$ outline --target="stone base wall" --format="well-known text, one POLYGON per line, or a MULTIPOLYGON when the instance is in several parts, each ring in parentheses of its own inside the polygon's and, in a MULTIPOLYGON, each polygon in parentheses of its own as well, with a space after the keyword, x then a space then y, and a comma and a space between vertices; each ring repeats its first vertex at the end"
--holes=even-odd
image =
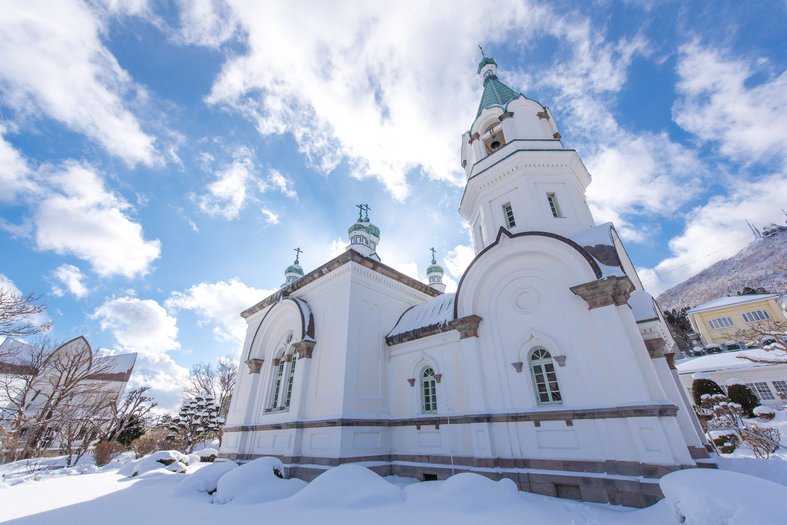
MULTIPOLYGON (((689 465, 652 465, 641 463, 609 460, 605 461, 546 460, 519 458, 476 458, 454 457, 452 466, 450 457, 438 456, 393 455, 337 458, 299 457, 279 457, 287 468, 288 476, 308 481, 312 480, 328 469, 346 463, 375 462, 369 469, 382 476, 394 475, 422 480, 436 479, 443 480, 455 474, 473 472, 497 481, 506 477, 515 482, 519 490, 554 497, 642 508, 655 504, 664 497, 657 482, 659 478, 669 473, 686 468, 697 468, 689 465), (492 468, 499 469, 495 471, 486 470, 492 468)), ((242 461, 256 459, 258 455, 219 454, 227 459, 242 461)), ((697 466, 707 468, 717 468, 714 462, 698 462, 697 466)))

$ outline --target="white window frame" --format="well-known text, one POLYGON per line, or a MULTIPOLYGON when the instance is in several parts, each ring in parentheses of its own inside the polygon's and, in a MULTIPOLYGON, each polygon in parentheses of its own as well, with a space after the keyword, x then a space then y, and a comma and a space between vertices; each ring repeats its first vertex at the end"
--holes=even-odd
POLYGON ((736 326, 730 317, 721 317, 719 318, 711 319, 707 321, 710 328, 714 330, 719 329, 732 327, 736 326))
POLYGON ((285 411, 289 409, 291 400, 294 378, 296 355, 292 347, 293 333, 289 332, 285 336, 279 351, 277 353, 278 357, 278 361, 272 359, 271 391, 268 407, 265 412, 272 412, 285 411))
POLYGON ((422 414, 437 414, 437 408, 436 381, 434 369, 431 367, 424 367, 421 372, 420 376, 421 398, 421 410, 422 414))
POLYGON ((777 393, 777 395, 782 394, 786 395, 787 397, 787 380, 778 380, 776 381, 772 381, 773 386, 777 393))
POLYGON ((556 192, 548 192, 547 197, 550 208, 554 218, 563 218, 558 202, 556 192))
POLYGON ((511 203, 510 202, 503 205, 503 212, 505 221, 508 229, 516 228, 516 220, 513 211, 511 203))
POLYGON ((563 400, 557 376, 557 372, 550 352, 545 348, 541 346, 536 346, 528 352, 528 363, 530 371, 537 403, 542 406, 563 404, 563 400))
POLYGON ((746 384, 757 396, 761 401, 770 400, 775 400, 776 398, 773 393, 768 386, 766 382, 755 382, 753 383, 748 383, 746 384))
POLYGON ((767 321, 771 319, 769 313, 765 310, 755 310, 741 314, 744 322, 748 323, 752 323, 762 321, 767 321))

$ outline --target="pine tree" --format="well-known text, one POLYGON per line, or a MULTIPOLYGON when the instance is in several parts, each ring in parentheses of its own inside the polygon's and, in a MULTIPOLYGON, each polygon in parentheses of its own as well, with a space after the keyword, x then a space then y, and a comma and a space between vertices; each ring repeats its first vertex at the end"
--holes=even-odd
POLYGON ((746 418, 754 417, 753 409, 762 404, 756 394, 747 386, 743 384, 733 384, 728 387, 728 396, 732 402, 740 404, 744 412, 746 418))
POLYGON ((695 379, 692 384, 694 403, 697 406, 701 406, 702 402, 702 396, 706 394, 710 395, 719 394, 725 395, 723 391, 717 383, 710 379, 695 379))
POLYGON ((198 442, 217 436, 224 422, 223 418, 219 417, 221 407, 217 404, 212 396, 198 396, 185 403, 177 416, 173 417, 169 429, 173 432, 167 437, 173 439, 178 438, 183 441, 183 448, 186 453, 191 453, 198 442))

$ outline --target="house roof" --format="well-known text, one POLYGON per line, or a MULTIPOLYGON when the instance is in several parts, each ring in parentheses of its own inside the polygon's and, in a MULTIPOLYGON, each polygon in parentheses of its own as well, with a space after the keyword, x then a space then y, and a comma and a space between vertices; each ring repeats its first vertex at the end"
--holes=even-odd
POLYGON ((688 311, 688 313, 697 313, 710 310, 743 304, 771 299, 777 299, 779 294, 760 294, 758 295, 746 295, 726 297, 722 297, 693 308, 688 311))
POLYGON ((689 359, 685 359, 675 363, 675 365, 680 375, 692 374, 698 372, 710 372, 724 370, 744 369, 767 366, 784 366, 782 365, 772 365, 761 363, 756 363, 742 358, 742 356, 747 356, 757 358, 772 359, 779 356, 774 356, 773 352, 769 352, 759 349, 754 349, 735 352, 726 352, 719 354, 715 354, 689 359))

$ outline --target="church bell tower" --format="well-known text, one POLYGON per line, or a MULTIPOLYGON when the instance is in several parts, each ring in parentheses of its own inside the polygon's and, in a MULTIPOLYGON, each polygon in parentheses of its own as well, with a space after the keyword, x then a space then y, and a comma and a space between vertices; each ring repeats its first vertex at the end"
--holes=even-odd
POLYGON ((484 90, 475 121, 462 138, 461 158, 468 182, 458 211, 471 225, 476 255, 493 242, 501 227, 513 232, 538 231, 553 233, 566 237, 596 226, 584 196, 591 177, 575 150, 563 147, 560 133, 549 108, 516 92, 498 79, 496 60, 484 55, 477 72, 484 82, 484 90))

